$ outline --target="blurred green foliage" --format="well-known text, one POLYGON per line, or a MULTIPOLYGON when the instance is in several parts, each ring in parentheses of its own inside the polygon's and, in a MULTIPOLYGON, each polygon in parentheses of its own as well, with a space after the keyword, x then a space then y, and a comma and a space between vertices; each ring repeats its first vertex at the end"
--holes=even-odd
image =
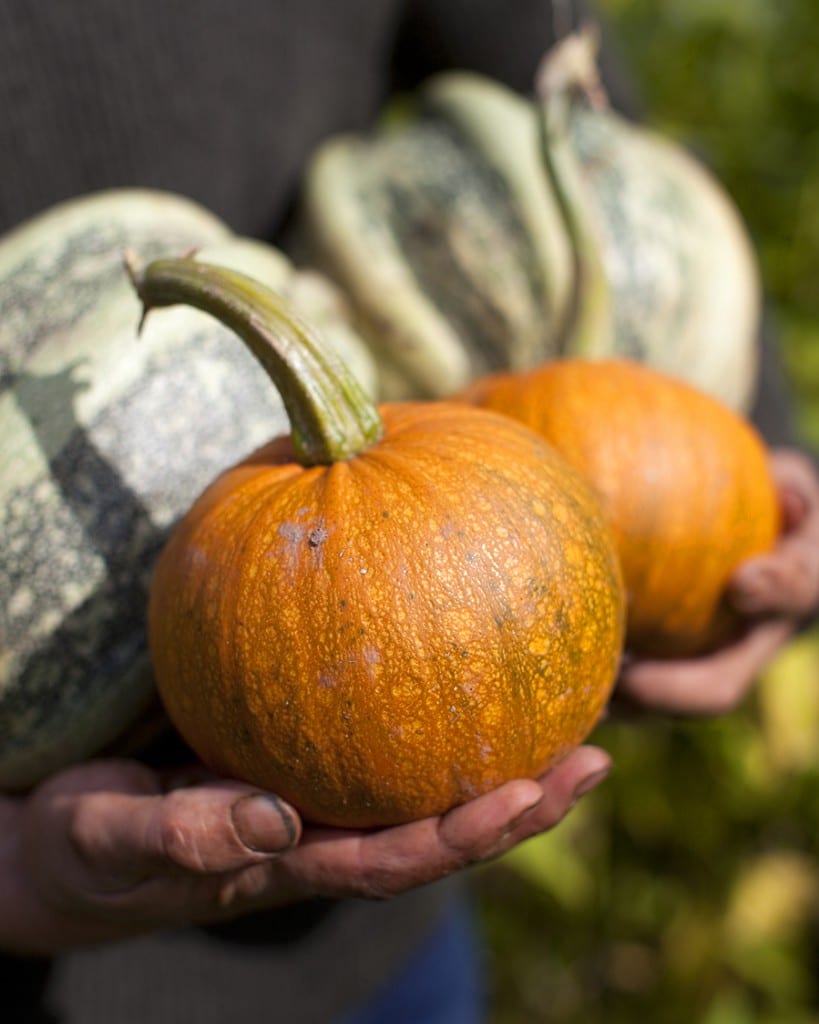
MULTIPOLYGON (((782 653, 743 708, 714 721, 607 721, 592 738, 613 754, 616 768, 602 788, 583 800, 558 830, 530 842, 476 875, 495 981, 493 1024, 819 1024, 819 631, 802 635, 782 653)), ((769 309, 795 385, 805 438, 819 449, 819 83, 819 9, 812 0, 604 0, 598 6, 613 30, 645 103, 645 120, 696 152, 716 173, 736 200, 757 247, 769 309)))

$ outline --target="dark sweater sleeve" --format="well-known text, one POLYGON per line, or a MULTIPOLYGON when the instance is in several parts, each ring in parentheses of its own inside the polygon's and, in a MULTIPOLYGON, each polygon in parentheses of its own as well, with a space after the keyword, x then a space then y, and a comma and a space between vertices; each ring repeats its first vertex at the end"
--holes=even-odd
POLYGON ((600 12, 586 0, 567 0, 559 5, 537 0, 408 0, 393 64, 395 89, 410 89, 430 74, 447 69, 468 69, 490 76, 524 94, 531 93, 536 70, 541 59, 558 38, 593 19, 602 29, 601 68, 613 105, 633 116, 640 116, 639 93, 627 71, 627 63, 619 53, 616 38, 608 29, 600 12))
POLYGON ((398 88, 410 88, 428 75, 444 69, 471 69, 493 77, 522 92, 530 90, 537 61, 554 38, 550 5, 539 0, 445 0, 409 0, 394 64, 398 88))
POLYGON ((770 320, 766 320, 761 331, 759 372, 757 391, 751 412, 751 418, 770 446, 800 448, 807 454, 811 454, 798 433, 795 414, 795 399, 792 387, 785 368, 780 345, 775 335, 775 329, 770 320))

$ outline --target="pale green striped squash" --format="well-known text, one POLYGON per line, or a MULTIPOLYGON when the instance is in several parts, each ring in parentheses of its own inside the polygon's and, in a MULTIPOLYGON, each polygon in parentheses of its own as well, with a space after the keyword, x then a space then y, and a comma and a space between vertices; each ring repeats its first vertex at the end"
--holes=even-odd
POLYGON ((217 321, 186 307, 152 313, 138 338, 140 307, 122 264, 126 247, 145 258, 197 249, 199 258, 241 269, 284 293, 342 355, 371 392, 376 391, 375 366, 362 342, 345 321, 337 290, 315 274, 298 272, 278 250, 234 235, 212 214, 180 196, 141 190, 119 190, 76 199, 51 209, 0 239, 0 538, 0 789, 24 789, 56 769, 101 751, 134 722, 152 695, 144 626, 147 586, 155 556, 167 532, 214 475, 271 436, 289 430, 284 411, 252 357, 217 321))

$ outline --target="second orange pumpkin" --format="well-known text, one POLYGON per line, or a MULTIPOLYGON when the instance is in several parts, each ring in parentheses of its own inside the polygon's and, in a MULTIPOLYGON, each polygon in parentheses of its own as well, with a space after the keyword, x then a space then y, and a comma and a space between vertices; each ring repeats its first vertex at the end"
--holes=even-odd
POLYGON ((780 528, 780 509, 764 443, 747 421, 704 393, 676 379, 636 363, 623 360, 566 360, 547 364, 527 374, 501 374, 479 380, 462 398, 509 415, 534 428, 591 482, 602 499, 615 532, 628 594, 628 642, 633 651, 674 657, 704 651, 722 642, 737 624, 722 597, 733 572, 743 560, 771 549, 780 528))

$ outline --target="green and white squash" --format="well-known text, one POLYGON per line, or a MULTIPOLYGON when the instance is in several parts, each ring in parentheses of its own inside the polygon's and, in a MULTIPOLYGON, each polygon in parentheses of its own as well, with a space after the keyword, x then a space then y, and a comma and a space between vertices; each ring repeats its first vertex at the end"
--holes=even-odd
POLYGON ((377 389, 374 361, 347 321, 337 290, 314 273, 297 271, 277 249, 236 236, 210 212, 179 196, 141 190, 116 190, 74 200, 48 211, 0 239, 0 433, 3 438, 0 460, 0 640, 0 789, 25 789, 56 769, 98 752, 134 722, 153 694, 144 625, 148 581, 154 558, 168 530, 216 473, 274 434, 288 429, 284 410, 261 380, 254 360, 214 319, 186 307, 155 312, 137 337, 141 308, 123 266, 123 251, 129 248, 145 259, 196 249, 198 258, 242 270, 285 294, 341 355, 372 394, 377 389))
POLYGON ((435 77, 420 93, 415 117, 398 120, 370 137, 336 136, 320 148, 308 169, 303 203, 310 257, 343 287, 359 316, 359 327, 376 350, 386 397, 445 397, 480 374, 509 367, 524 368, 556 354, 571 295, 569 242, 550 190, 546 186, 537 145, 537 126, 527 101, 479 76, 461 73, 435 77))
POLYGON ((525 368, 561 355, 630 356, 677 374, 739 409, 748 407, 756 380, 759 283, 754 252, 736 210, 717 181, 679 147, 608 110, 596 68, 596 34, 590 29, 563 39, 544 59, 532 103, 482 76, 458 71, 434 77, 420 89, 406 117, 386 117, 385 126, 368 137, 331 138, 317 153, 308 172, 304 195, 304 221, 312 259, 347 291, 363 334, 377 343, 386 394, 444 397, 486 371, 525 368))
POLYGON ((627 121, 608 106, 596 63, 597 35, 590 27, 560 43, 545 59, 539 71, 537 87, 544 159, 555 194, 565 197, 567 222, 578 258, 577 325, 567 344, 576 352, 604 356, 615 354, 642 361, 685 379, 740 411, 750 407, 758 371, 758 337, 761 306, 759 273, 752 243, 734 204, 705 167, 672 141, 627 121))

